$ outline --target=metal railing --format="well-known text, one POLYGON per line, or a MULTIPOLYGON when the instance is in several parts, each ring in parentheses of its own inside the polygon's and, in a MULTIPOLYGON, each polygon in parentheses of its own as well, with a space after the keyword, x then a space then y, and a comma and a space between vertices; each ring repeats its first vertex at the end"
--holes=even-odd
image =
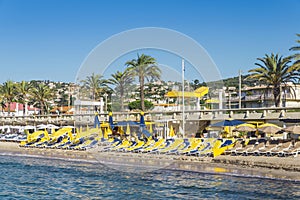
MULTIPOLYGON (((300 107, 276 107, 272 108, 253 108, 231 109, 220 109, 198 110, 185 110, 185 120, 216 120, 225 118, 248 119, 282 119, 287 118, 291 119, 296 118, 300 118, 300 107)), ((24 124, 41 123, 72 124, 76 122, 77 123, 93 123, 94 121, 95 114, 76 114, 72 115, 68 114, 62 114, 60 115, 41 115, 19 116, 0 116, 0 123, 4 124, 11 123, 22 123, 24 124)), ((153 111, 145 112, 145 120, 158 120, 167 119, 182 120, 182 113, 179 109, 178 111, 153 111)), ((132 120, 139 120, 140 116, 140 112, 113 112, 113 117, 115 121, 132 120)), ((98 115, 100 120, 104 121, 108 121, 108 113, 101 113, 96 115, 98 115)))

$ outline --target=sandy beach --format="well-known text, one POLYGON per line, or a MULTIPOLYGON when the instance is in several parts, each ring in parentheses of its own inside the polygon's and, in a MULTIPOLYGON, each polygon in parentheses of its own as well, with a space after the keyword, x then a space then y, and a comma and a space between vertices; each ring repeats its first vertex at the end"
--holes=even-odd
POLYGON ((245 176, 271 178, 291 180, 295 180, 300 181, 300 157, 282 157, 246 156, 227 156, 222 155, 215 158, 207 157, 181 156, 174 155, 156 154, 129 153, 117 152, 99 152, 97 148, 86 151, 65 150, 57 149, 49 149, 27 148, 19 147, 19 143, 5 142, 0 142, 0 155, 22 156, 47 158, 54 159, 60 159, 68 161, 90 162, 97 163, 120 170, 131 172, 140 173, 159 169, 192 171, 199 172, 217 174, 224 174, 238 176, 245 176))

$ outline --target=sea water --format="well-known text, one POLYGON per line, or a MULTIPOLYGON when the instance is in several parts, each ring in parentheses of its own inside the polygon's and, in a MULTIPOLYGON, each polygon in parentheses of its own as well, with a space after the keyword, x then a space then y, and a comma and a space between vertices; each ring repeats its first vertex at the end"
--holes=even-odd
POLYGON ((167 170, 162 169, 150 172, 142 173, 131 173, 118 171, 107 167, 98 163, 88 163, 40 158, 17 157, 9 156, 0 156, 0 199, 300 199, 300 183, 296 181, 292 181, 251 177, 236 176, 206 173, 189 172, 185 171, 167 170))

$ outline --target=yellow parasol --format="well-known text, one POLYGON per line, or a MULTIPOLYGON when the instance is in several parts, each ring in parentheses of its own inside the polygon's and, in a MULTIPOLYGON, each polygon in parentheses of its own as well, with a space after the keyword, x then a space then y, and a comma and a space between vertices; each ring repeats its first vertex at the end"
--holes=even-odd
POLYGON ((281 129, 281 127, 280 127, 275 124, 269 123, 264 123, 266 124, 259 125, 258 128, 269 127, 275 127, 281 129))

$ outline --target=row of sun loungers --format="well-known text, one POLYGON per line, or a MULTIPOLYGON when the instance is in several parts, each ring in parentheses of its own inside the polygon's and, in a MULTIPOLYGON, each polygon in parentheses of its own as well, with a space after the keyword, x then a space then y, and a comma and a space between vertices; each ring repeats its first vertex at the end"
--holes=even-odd
POLYGON ((237 141, 234 147, 225 151, 225 154, 235 155, 252 156, 281 156, 279 157, 286 156, 294 156, 296 157, 300 152, 300 141, 296 142, 290 141, 284 141, 280 142, 279 140, 269 140, 267 141, 263 139, 258 140, 254 139, 256 140, 250 140, 248 144, 246 145, 245 146, 244 141, 237 141))
POLYGON ((229 155, 238 156, 297 156, 300 152, 300 141, 296 142, 289 141, 267 140, 263 138, 259 139, 251 139, 248 143, 241 139, 234 140, 234 139, 197 138, 191 138, 185 139, 181 138, 173 139, 154 139, 150 138, 146 141, 143 141, 136 138, 132 141, 126 139, 122 140, 116 139, 104 139, 98 136, 88 135, 71 141, 67 135, 63 135, 53 142, 40 139, 31 143, 27 143, 24 147, 46 148, 79 150, 86 150, 94 147, 99 146, 99 151, 133 152, 138 153, 163 154, 185 155, 198 156, 216 156, 216 150, 224 149, 224 151, 219 151, 220 155, 221 153, 229 155))
POLYGON ((203 139, 197 138, 181 139, 183 138, 165 140, 161 138, 156 140, 151 139, 146 142, 138 140, 134 141, 123 140, 125 141, 116 140, 112 141, 111 144, 99 150, 104 152, 106 151, 129 152, 141 153, 164 154, 190 155, 199 156, 211 156, 213 153, 213 148, 215 143, 218 139, 210 138, 203 139))
POLYGON ((97 146, 101 140, 99 137, 88 137, 86 138, 81 138, 73 142, 71 142, 69 138, 64 138, 62 139, 52 143, 48 141, 37 141, 39 142, 28 143, 24 145, 20 145, 21 147, 32 148, 45 148, 56 149, 75 150, 86 150, 97 146))
POLYGON ((107 144, 108 145, 103 148, 99 150, 102 151, 133 152, 140 153, 165 154, 187 155, 200 156, 212 156, 214 148, 224 148, 228 149, 223 153, 225 154, 235 156, 280 156, 297 156, 300 152, 300 142, 284 141, 275 140, 257 139, 250 140, 247 144, 242 140, 238 140, 237 139, 233 147, 233 139, 218 139, 208 138, 202 139, 198 138, 180 139, 172 139, 166 140, 161 138, 156 140, 151 139, 146 142, 137 140, 138 141, 130 141, 126 140, 122 141, 118 140, 114 140, 107 144), (220 146, 216 145, 216 141, 220 141, 220 146))

